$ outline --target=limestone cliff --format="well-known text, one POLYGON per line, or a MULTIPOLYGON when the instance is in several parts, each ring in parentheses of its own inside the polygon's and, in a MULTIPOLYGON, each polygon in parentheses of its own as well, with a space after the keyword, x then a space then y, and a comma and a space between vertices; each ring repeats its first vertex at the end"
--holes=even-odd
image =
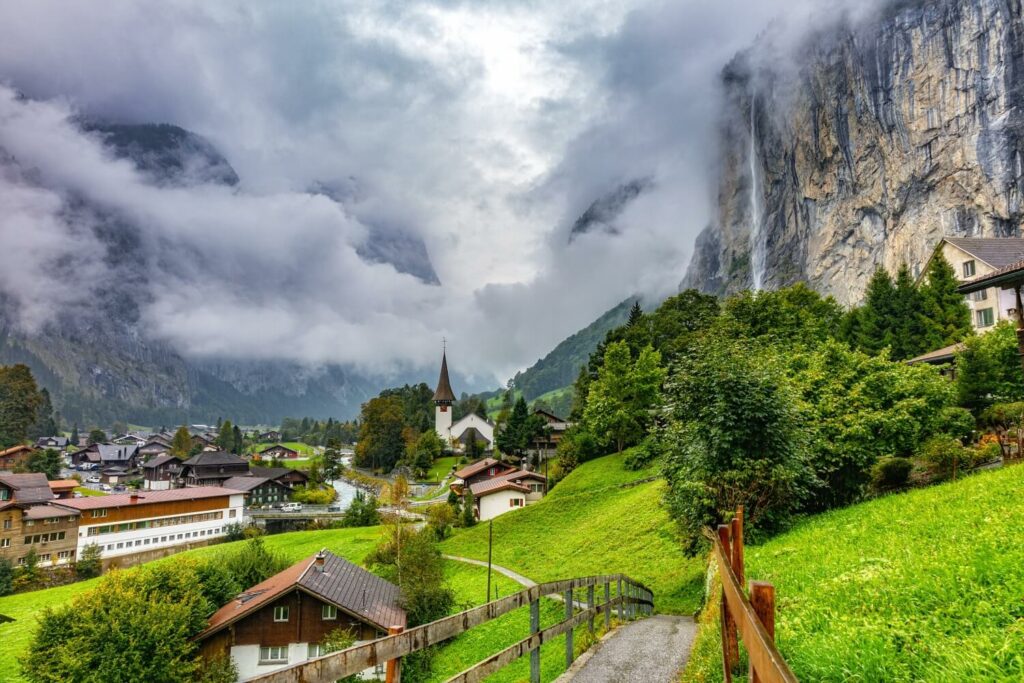
POLYGON ((772 45, 771 31, 724 69, 717 217, 699 238, 683 286, 725 293, 752 286, 778 287, 803 279, 846 304, 857 302, 876 264, 894 269, 902 260, 919 269, 941 236, 1019 236, 1023 219, 1021 157, 1024 133, 1024 31, 1020 0, 914 0, 890 3, 870 20, 835 25, 804 39, 798 48, 782 52, 772 45))

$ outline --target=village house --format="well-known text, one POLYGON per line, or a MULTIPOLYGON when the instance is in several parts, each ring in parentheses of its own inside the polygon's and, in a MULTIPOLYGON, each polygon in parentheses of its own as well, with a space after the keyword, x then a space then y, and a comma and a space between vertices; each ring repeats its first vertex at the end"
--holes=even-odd
POLYGON ((154 435, 150 432, 144 432, 134 431, 119 435, 112 439, 111 443, 119 445, 132 445, 140 447, 146 444, 154 435))
POLYGON ((13 470, 23 468, 27 465, 27 461, 29 457, 36 449, 26 445, 17 445, 0 451, 0 470, 13 470))
MULTIPOLYGON (((965 283, 999 271, 1024 260, 1024 239, 1006 238, 947 237, 942 239, 936 247, 931 258, 940 252, 952 266, 961 282, 965 283)), ((1016 321, 1016 299, 1013 291, 993 285, 970 292, 966 297, 968 306, 971 310, 971 322, 976 331, 985 332, 1002 320, 1016 321)), ((919 283, 927 274, 930 260, 917 274, 919 283)))
POLYGON ((161 454, 151 458, 142 464, 141 468, 144 488, 148 490, 167 490, 174 487, 175 483, 180 477, 183 464, 183 459, 167 454, 161 454))
POLYGON ((8 559, 16 565, 24 565, 30 550, 34 548, 40 566, 50 566, 73 562, 76 556, 78 512, 53 505, 54 496, 44 474, 0 474, 0 558, 8 559))
POLYGON ((70 456, 73 467, 79 467, 84 464, 94 465, 102 469, 113 468, 120 468, 127 472, 133 470, 137 467, 139 458, 139 447, 135 445, 94 444, 74 452, 70 456))
POLYGON ((261 460, 284 459, 296 459, 300 457, 299 451, 284 446, 280 444, 277 444, 262 450, 257 454, 261 460))
POLYGON ((49 436, 45 437, 41 437, 36 440, 35 447, 38 449, 52 449, 60 451, 62 455, 66 454, 70 446, 69 438, 61 436, 49 436))
POLYGON ((47 482, 51 491, 56 499, 65 499, 74 497, 74 490, 80 485, 78 481, 73 479, 66 480, 54 480, 47 482))
POLYGON ((139 447, 139 454, 140 460, 144 462, 149 460, 154 456, 165 454, 169 452, 171 448, 171 440, 161 435, 157 435, 150 439, 146 443, 139 447))
POLYGON ((309 479, 308 474, 301 470, 285 467, 270 467, 252 466, 249 471, 252 476, 268 478, 283 484, 293 490, 296 486, 307 486, 309 479))
MULTIPOLYGON (((324 639, 335 630, 349 631, 355 635, 357 644, 386 635, 389 627, 405 627, 407 616, 400 606, 400 590, 397 586, 324 549, 261 583, 249 588, 209 618, 207 628, 196 637, 203 657, 209 660, 230 655, 242 680, 322 656, 324 639)), ((383 666, 363 672, 370 676, 383 673, 383 666)))
POLYGON ((264 477, 252 476, 236 476, 224 481, 222 487, 243 492, 245 496, 245 507, 275 506, 291 500, 292 489, 276 480, 264 477))
POLYGON ((471 484, 469 488, 473 495, 477 519, 484 521, 537 502, 542 499, 545 493, 547 481, 543 475, 532 471, 517 470, 471 484))
POLYGON ((530 456, 536 456, 542 459, 546 459, 554 455, 558 445, 571 423, 546 410, 536 409, 533 414, 541 418, 544 422, 545 430, 531 440, 526 453, 530 456))
POLYGON ((257 434, 257 441, 264 443, 270 443, 282 441, 282 435, 280 431, 274 430, 271 430, 257 434))
POLYGON ((247 461, 233 454, 223 451, 202 451, 184 462, 181 467, 180 480, 183 485, 190 486, 219 486, 226 480, 235 476, 244 476, 249 474, 249 466, 247 461))
POLYGON ((470 464, 454 473, 455 480, 451 486, 460 493, 464 486, 468 486, 516 471, 516 468, 489 457, 470 464))
POLYGON ((226 525, 244 520, 244 495, 238 491, 216 487, 200 487, 104 496, 87 497, 56 501, 52 505, 80 513, 77 537, 77 551, 80 555, 87 545, 95 543, 100 547, 104 560, 117 557, 122 567, 139 560, 153 559, 160 554, 155 552, 185 545, 191 547, 222 539, 226 534, 226 525))

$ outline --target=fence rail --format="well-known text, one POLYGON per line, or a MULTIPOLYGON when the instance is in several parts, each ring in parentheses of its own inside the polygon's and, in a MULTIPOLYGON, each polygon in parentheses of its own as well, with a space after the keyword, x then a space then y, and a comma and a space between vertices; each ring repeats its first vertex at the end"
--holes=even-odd
POLYGON ((397 683, 400 679, 400 658, 444 641, 526 605, 530 606, 530 632, 529 636, 449 679, 448 683, 475 683, 526 654, 530 653, 530 683, 540 683, 540 646, 562 634, 566 634, 566 666, 573 661, 573 629, 586 622, 593 631, 595 617, 603 614, 607 628, 615 609, 621 621, 653 614, 653 591, 622 573, 569 579, 535 585, 511 595, 436 621, 404 631, 392 628, 391 635, 247 680, 248 683, 324 683, 357 673, 381 663, 388 662, 387 683, 397 683), (559 594, 565 604, 565 619, 551 626, 540 629, 540 597, 559 594), (595 604, 595 587, 604 585, 604 602, 595 604), (575 591, 587 588, 585 601, 574 597, 575 591), (613 584, 616 588, 615 598, 611 597, 613 584))
POLYGON ((739 507, 732 522, 727 525, 719 525, 716 533, 706 528, 704 533, 712 543, 722 585, 721 608, 721 623, 724 681, 731 683, 733 670, 739 662, 738 632, 747 650, 749 662, 748 680, 752 683, 797 683, 797 679, 774 644, 775 606, 775 590, 770 583, 751 581, 749 600, 743 589, 744 575, 743 508, 739 507))

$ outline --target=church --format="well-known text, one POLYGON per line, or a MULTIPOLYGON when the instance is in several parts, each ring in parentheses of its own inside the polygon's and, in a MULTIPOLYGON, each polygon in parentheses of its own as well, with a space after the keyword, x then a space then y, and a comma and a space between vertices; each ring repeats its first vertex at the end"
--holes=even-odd
POLYGON ((456 399, 449 378, 446 356, 443 352, 440 375, 433 399, 435 406, 435 428, 442 441, 456 451, 462 451, 473 438, 485 450, 493 449, 494 431, 494 423, 475 414, 470 414, 453 423, 453 405, 456 399))

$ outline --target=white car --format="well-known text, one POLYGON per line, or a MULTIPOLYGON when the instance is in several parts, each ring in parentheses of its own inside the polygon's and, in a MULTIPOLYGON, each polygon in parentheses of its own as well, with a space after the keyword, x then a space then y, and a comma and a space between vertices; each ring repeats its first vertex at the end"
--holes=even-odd
POLYGON ((88 484, 89 483, 100 483, 101 480, 99 476, 92 476, 87 479, 88 484))
POLYGON ((291 503, 287 503, 280 508, 282 512, 300 512, 303 508, 301 504, 293 502, 291 503))
POLYGON ((110 486, 108 484, 101 483, 98 487, 100 491, 109 492, 112 490, 110 486))

